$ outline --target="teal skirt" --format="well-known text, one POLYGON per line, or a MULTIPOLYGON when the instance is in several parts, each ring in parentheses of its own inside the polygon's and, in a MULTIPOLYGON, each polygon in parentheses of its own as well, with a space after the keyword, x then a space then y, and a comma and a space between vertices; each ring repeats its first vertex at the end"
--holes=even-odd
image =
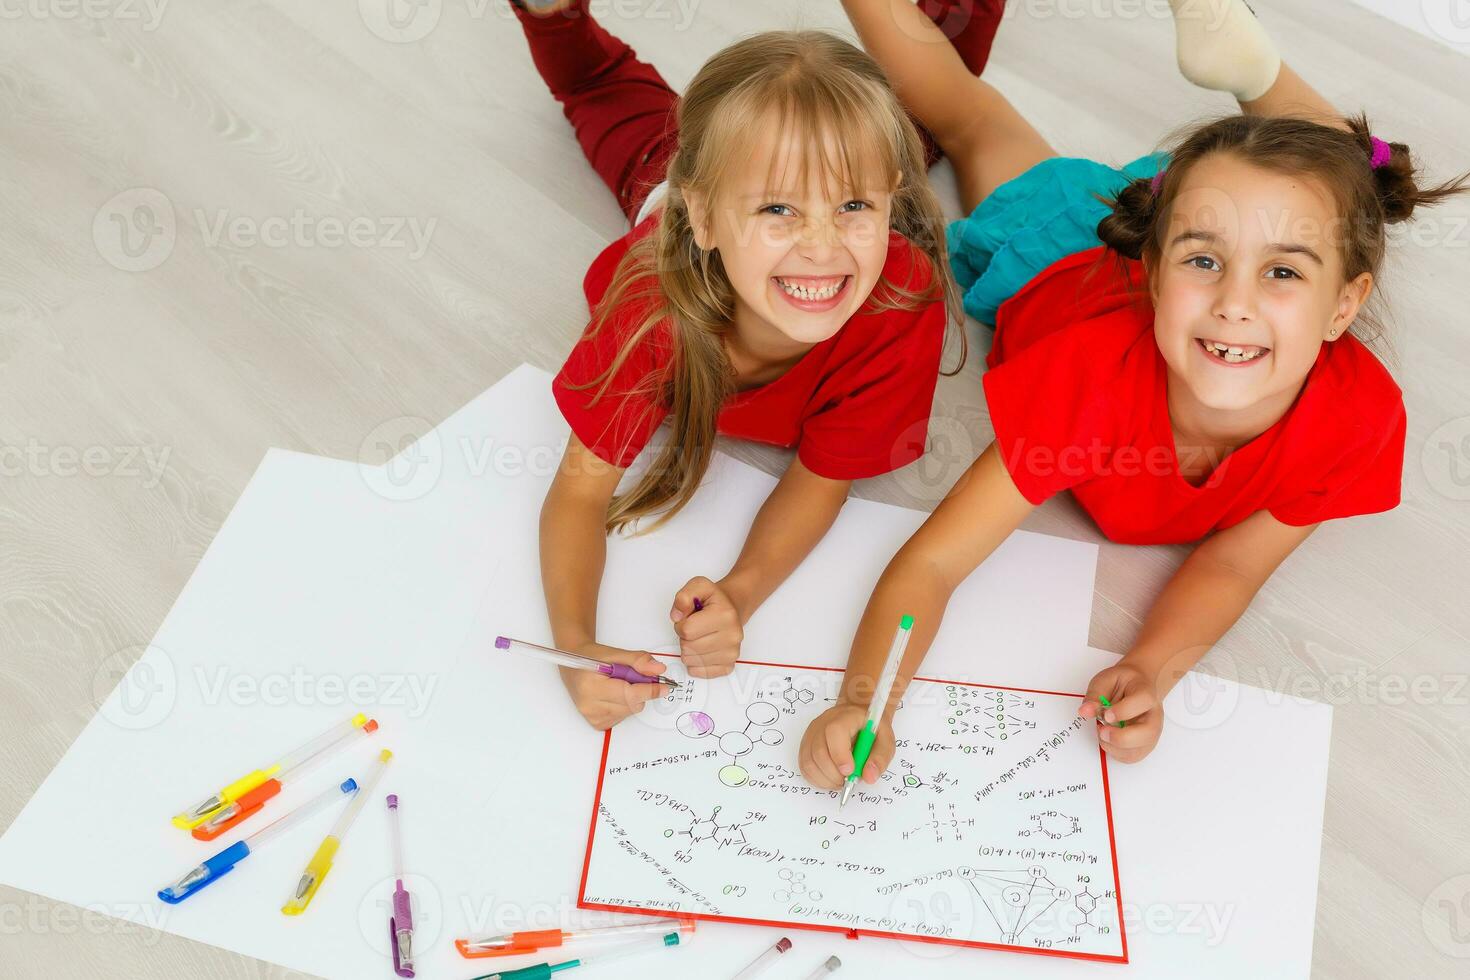
POLYGON ((1113 198, 1130 180, 1151 178, 1168 163, 1167 154, 1157 153, 1140 158, 1119 169, 1086 159, 1057 157, 1042 162, 997 188, 968 217, 948 225, 947 242, 952 270, 962 291, 965 311, 981 323, 994 324, 998 308, 1037 274, 1063 257, 1100 246, 1095 228, 1110 211, 1097 197, 1113 198))

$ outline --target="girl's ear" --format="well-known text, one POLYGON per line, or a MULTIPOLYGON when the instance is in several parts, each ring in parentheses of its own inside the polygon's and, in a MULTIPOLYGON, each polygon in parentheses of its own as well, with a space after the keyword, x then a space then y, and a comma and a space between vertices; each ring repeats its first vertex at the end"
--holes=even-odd
POLYGON ((708 201, 703 193, 686 189, 683 196, 695 242, 701 250, 710 251, 714 245, 709 223, 708 201))
POLYGON ((1340 293, 1336 309, 1327 329, 1325 340, 1334 341, 1347 333, 1362 307, 1372 292, 1374 281, 1371 273, 1364 272, 1344 285, 1340 293))

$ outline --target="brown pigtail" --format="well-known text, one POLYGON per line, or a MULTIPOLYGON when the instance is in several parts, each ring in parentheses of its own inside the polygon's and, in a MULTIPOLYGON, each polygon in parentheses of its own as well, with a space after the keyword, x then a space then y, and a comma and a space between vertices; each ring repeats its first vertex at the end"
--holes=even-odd
MULTIPOLYGON (((1453 195, 1465 190, 1470 174, 1430 187, 1421 187, 1419 181, 1420 173, 1409 147, 1401 143, 1389 143, 1392 153, 1385 164, 1372 169, 1373 181, 1383 212, 1385 224, 1393 224, 1410 220, 1417 208, 1432 206, 1453 195)), ((1371 159, 1373 155, 1373 137, 1366 116, 1360 114, 1346 120, 1354 137, 1361 147, 1366 158, 1371 159)))
POLYGON ((1101 242, 1117 254, 1130 259, 1142 259, 1147 242, 1154 233, 1159 198, 1153 187, 1153 180, 1138 179, 1130 182, 1121 189, 1115 199, 1103 199, 1112 209, 1112 213, 1103 218, 1096 229, 1101 242))

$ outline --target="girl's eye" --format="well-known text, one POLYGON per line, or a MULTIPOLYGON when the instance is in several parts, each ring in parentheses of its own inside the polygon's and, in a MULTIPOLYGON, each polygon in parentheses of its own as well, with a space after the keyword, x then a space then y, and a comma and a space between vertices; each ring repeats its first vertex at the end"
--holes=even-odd
POLYGON ((868 202, 860 200, 854 200, 845 203, 838 209, 839 213, 854 213, 860 210, 865 210, 872 207, 868 202))
POLYGON ((1219 271, 1218 263, 1210 256, 1201 255, 1188 258, 1185 264, 1203 271, 1219 271))
POLYGON ((789 216, 794 216, 794 210, 788 206, 783 204, 770 204, 761 207, 760 213, 767 214, 771 214, 784 217, 789 216))
POLYGON ((1268 279, 1283 281, 1301 278, 1295 270, 1288 267, 1278 266, 1268 270, 1267 275, 1268 279))

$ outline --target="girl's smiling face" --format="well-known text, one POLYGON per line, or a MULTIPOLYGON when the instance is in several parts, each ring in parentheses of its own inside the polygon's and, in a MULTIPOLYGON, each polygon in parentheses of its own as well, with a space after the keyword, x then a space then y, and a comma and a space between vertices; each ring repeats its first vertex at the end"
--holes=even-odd
POLYGON ((1161 236, 1159 258, 1150 264, 1150 286, 1155 308, 1155 337, 1173 382, 1180 382, 1199 407, 1248 417, 1259 413, 1278 416, 1294 401, 1324 342, 1332 342, 1347 332, 1373 285, 1367 272, 1345 283, 1337 206, 1329 193, 1315 182, 1256 167, 1232 154, 1217 153, 1201 160, 1186 174, 1161 236))
MULTIPOLYGON (((887 258, 890 208, 896 178, 882 186, 866 186, 837 164, 843 155, 830 139, 821 144, 789 135, 764 137, 712 202, 687 194, 691 221, 699 247, 717 252, 735 295, 734 327, 746 347, 774 353, 799 351, 834 336, 865 302, 878 281, 887 258), (819 153, 827 157, 824 162, 798 163, 819 153)), ((870 175, 880 170, 872 165, 862 168, 870 175)))

